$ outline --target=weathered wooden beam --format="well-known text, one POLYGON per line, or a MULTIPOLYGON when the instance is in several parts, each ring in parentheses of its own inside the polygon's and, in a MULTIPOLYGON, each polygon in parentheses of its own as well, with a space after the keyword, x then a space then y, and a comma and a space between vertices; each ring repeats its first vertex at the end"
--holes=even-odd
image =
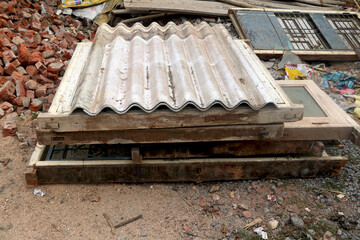
POLYGON ((286 107, 281 106, 278 108, 272 106, 268 106, 258 110, 254 110, 246 106, 239 107, 231 111, 229 111, 219 106, 214 106, 205 112, 194 108, 188 108, 178 112, 174 112, 168 109, 164 110, 157 110, 151 113, 147 113, 141 110, 132 110, 124 114, 118 114, 114 112, 105 112, 101 113, 96 116, 90 116, 83 112, 75 112, 71 114, 59 114, 41 113, 38 118, 38 126, 40 131, 49 130, 56 132, 98 131, 107 130, 105 131, 115 130, 138 129, 161 128, 171 128, 194 127, 208 126, 248 124, 262 124, 279 123, 302 120, 303 116, 303 105, 294 104, 286 107))
POLYGON ((78 132, 64 132, 44 131, 38 130, 37 135, 39 144, 50 145, 93 144, 122 144, 145 143, 200 142, 223 141, 255 140, 274 139, 282 137, 284 129, 283 124, 265 124, 263 125, 234 125, 226 126, 204 127, 173 128, 163 129, 143 129, 129 130, 107 131, 102 131, 86 132, 82 131, 78 132))
POLYGON ((141 154, 143 159, 177 159, 198 158, 213 157, 211 158, 222 157, 256 156, 260 156, 279 155, 277 156, 292 154, 308 154, 310 153, 315 156, 322 156, 322 152, 324 151, 324 146, 322 143, 315 141, 241 141, 237 142, 221 142, 199 143, 187 143, 165 144, 152 144, 140 145, 141 154))
POLYGON ((338 174, 347 161, 346 157, 315 157, 281 158, 277 157, 269 158, 263 158, 256 157, 252 158, 206 159, 181 160, 177 161, 150 160, 144 161, 139 165, 135 165, 130 161, 66 161, 39 161, 36 165, 36 172, 39 184, 60 183, 93 183, 116 182, 148 182, 205 181, 227 180, 250 179, 279 178, 314 177, 330 177, 338 174))

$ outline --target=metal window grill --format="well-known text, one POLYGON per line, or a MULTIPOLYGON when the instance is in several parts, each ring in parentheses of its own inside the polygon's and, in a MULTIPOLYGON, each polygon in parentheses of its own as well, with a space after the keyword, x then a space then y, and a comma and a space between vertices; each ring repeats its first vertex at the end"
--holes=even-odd
POLYGON ((97 160, 131 160, 131 146, 119 145, 114 145, 99 144, 95 145, 50 145, 44 161, 74 160, 81 161, 88 160, 86 161, 97 160))
POLYGON ((328 43, 312 20, 308 14, 298 13, 274 13, 286 34, 292 44, 293 48, 297 50, 325 49, 331 49, 328 43))
POLYGON ((349 49, 360 48, 360 21, 356 15, 346 14, 347 15, 339 14, 327 14, 325 16, 331 25, 335 30, 338 34, 338 35, 343 41, 347 46, 349 49))

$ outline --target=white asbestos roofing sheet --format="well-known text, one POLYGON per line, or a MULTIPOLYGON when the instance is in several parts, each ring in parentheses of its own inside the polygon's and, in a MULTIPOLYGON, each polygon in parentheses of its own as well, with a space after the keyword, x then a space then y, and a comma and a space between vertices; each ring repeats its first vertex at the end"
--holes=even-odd
POLYGON ((96 115, 105 108, 110 108, 121 115, 135 106, 147 112, 152 112, 159 106, 163 105, 174 111, 178 111, 191 104, 203 112, 215 104, 219 104, 230 111, 241 104, 245 104, 254 109, 259 109, 268 104, 278 105, 286 102, 281 89, 247 45, 240 41, 234 41, 225 28, 221 25, 210 26, 204 22, 196 26, 188 22, 178 26, 171 22, 163 27, 154 22, 147 28, 138 23, 130 28, 122 24, 112 28, 105 24, 100 26, 93 43, 89 43, 77 49, 61 84, 56 99, 56 112, 69 113, 78 108, 83 109, 88 115, 96 115))

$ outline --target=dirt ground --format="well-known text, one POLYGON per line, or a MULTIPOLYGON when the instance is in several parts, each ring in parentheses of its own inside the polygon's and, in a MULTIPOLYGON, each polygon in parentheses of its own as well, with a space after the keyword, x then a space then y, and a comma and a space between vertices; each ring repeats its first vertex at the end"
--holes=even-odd
MULTIPOLYGON (((26 186, 24 177, 24 173, 33 148, 19 149, 19 140, 15 137, 5 137, 0 140, 1 161, 8 159, 12 160, 5 166, 0 164, 0 198, 1 204, 0 227, 0 239, 150 239, 262 239, 253 232, 254 227, 247 231, 243 230, 244 225, 259 217, 264 221, 256 226, 263 226, 270 239, 317 239, 321 239, 326 231, 332 232, 336 239, 355 239, 360 236, 358 220, 360 208, 358 198, 342 202, 330 190, 318 191, 316 187, 343 190, 344 175, 328 179, 302 179, 222 182, 195 184, 191 183, 153 184, 89 184, 26 186), (103 214, 108 216, 113 225, 141 214, 142 218, 125 226, 115 229, 114 236, 103 214), (339 212, 343 212, 347 218, 348 226, 344 225, 340 222, 328 220, 339 212), (266 229, 265 224, 272 219, 279 220, 279 226, 274 230, 266 229), (296 215, 303 220, 304 226, 294 226, 289 218, 296 215), (33 189, 40 189, 46 194, 43 196, 34 196, 33 189), (276 201, 266 200, 269 194, 275 197, 276 201)), ((35 130, 36 120, 29 121, 17 120, 19 132, 28 135, 35 130)), ((352 158, 352 166, 359 167, 359 160, 352 158)))

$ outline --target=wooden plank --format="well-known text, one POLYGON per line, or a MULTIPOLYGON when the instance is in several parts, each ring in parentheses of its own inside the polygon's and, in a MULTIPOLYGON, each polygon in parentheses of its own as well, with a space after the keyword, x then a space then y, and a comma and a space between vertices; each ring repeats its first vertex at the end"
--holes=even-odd
POLYGON ((101 113, 96 116, 90 116, 82 112, 75 112, 71 114, 59 114, 41 113, 38 118, 38 122, 39 130, 51 130, 57 132, 62 132, 91 131, 137 129, 160 128, 198 127, 203 126, 231 125, 242 124, 257 124, 280 123, 287 121, 297 121, 303 118, 303 105, 294 105, 289 107, 281 107, 277 110, 275 107, 267 106, 260 110, 254 110, 248 107, 240 107, 231 111, 225 110, 224 108, 214 106, 208 110, 203 112, 193 108, 188 108, 179 112, 175 112, 168 110, 157 110, 151 113, 147 113, 141 110, 132 110, 124 114, 117 114, 111 111, 101 113))
POLYGON ((77 132, 69 132, 37 131, 38 142, 41 144, 52 145, 91 144, 122 144, 145 143, 165 143, 188 142, 200 142, 223 141, 256 140, 280 138, 283 134, 284 129, 282 124, 269 124, 267 125, 239 125, 212 127, 177 128, 161 129, 119 130, 115 131, 77 132))
MULTIPOLYGON (((359 59, 355 51, 351 50, 345 50, 341 51, 337 50, 323 50, 319 51, 303 50, 292 50, 291 52, 299 56, 302 60, 313 61, 355 61, 359 59)), ((258 50, 254 49, 254 51, 259 57, 260 58, 266 60, 273 58, 278 58, 284 55, 285 50, 258 50)))
POLYGON ((338 174, 347 161, 346 157, 315 157, 281 158, 276 157, 270 158, 256 158, 202 159, 184 160, 174 161, 152 160, 143 161, 141 165, 135 165, 128 161, 63 161, 59 162, 55 161, 39 161, 36 166, 36 172, 39 184, 60 183, 93 183, 116 182, 147 182, 204 181, 231 180, 246 179, 281 178, 306 177, 330 177, 338 174))
POLYGON ((200 158, 210 157, 214 158, 219 157, 259 156, 274 155, 307 154, 311 153, 315 156, 321 156, 324 149, 324 145, 316 141, 238 141, 240 142, 193 143, 160 144, 153 144, 139 145, 141 153, 143 159, 177 159, 200 158))
POLYGON ((206 16, 218 16, 227 17, 228 9, 234 7, 231 5, 217 2, 207 1, 202 1, 184 0, 180 1, 164 0, 125 0, 124 3, 126 9, 139 11, 140 10, 152 10, 170 12, 176 12, 186 14, 196 14, 206 16))

